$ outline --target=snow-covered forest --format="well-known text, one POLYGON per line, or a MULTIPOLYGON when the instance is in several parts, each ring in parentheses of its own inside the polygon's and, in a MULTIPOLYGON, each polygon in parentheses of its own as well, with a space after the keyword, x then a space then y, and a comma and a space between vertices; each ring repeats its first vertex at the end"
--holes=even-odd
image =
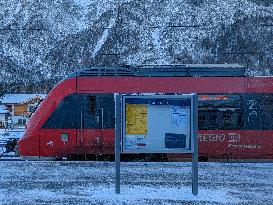
POLYGON ((173 64, 196 63, 238 63, 245 66, 249 75, 272 75, 273 71, 273 1, 268 0, 142 0, 34 0, 0 0, 0 79, 1 83, 0 92, 40 92, 47 91, 67 74, 80 68, 98 65, 147 64, 173 64))

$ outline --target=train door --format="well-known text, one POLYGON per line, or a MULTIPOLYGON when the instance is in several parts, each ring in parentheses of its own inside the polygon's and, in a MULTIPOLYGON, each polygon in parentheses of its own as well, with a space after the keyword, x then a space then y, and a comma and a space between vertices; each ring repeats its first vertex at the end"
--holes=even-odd
POLYGON ((106 134, 109 128, 110 113, 109 111, 114 104, 113 100, 113 96, 108 94, 83 94, 81 102, 81 107, 79 115, 80 121, 80 127, 78 131, 78 136, 77 145, 82 147, 84 153, 91 154, 99 154, 103 153, 103 149, 108 143, 107 134, 106 134))

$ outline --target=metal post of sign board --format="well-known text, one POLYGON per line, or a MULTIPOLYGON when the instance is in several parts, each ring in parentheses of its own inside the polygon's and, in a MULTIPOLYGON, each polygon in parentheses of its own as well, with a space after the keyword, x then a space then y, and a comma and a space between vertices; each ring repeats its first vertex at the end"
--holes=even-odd
POLYGON ((191 107, 193 115, 192 118, 193 122, 191 123, 192 125, 193 145, 192 164, 192 192, 195 197, 198 193, 198 133, 197 135, 198 127, 198 97, 195 93, 192 98, 192 105, 191 107))
POLYGON ((120 99, 121 95, 119 94, 118 93, 115 97, 115 190, 116 194, 120 194, 120 157, 121 147, 120 143, 121 131, 121 108, 120 99))

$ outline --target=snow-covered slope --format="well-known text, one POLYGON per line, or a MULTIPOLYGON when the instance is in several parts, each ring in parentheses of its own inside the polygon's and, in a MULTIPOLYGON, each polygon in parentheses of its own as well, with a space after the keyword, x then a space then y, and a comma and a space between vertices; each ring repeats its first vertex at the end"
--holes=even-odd
POLYGON ((50 87, 70 72, 80 68, 95 65, 138 64, 147 63, 167 64, 180 63, 239 63, 246 66, 250 75, 272 75, 273 63, 273 2, 269 0, 213 0, 118 0, 55 0, 51 1, 23 0, 0 0, 0 78, 2 90, 31 90, 41 91, 50 87))

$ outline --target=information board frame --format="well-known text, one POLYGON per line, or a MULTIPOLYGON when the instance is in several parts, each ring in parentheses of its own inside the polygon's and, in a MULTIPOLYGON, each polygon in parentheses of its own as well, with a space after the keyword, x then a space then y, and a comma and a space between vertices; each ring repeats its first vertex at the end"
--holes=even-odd
POLYGON ((194 130, 196 130, 195 125, 198 124, 193 122, 196 118, 194 115, 198 113, 193 109, 197 109, 196 106, 197 103, 195 101, 197 94, 191 93, 193 94, 177 94, 173 95, 155 94, 122 94, 121 97, 121 125, 122 123, 121 132, 121 153, 129 153, 127 154, 134 153, 146 153, 144 154, 151 153, 181 153, 185 154, 188 153, 192 154, 194 151, 194 130), (183 101, 187 101, 191 104, 188 106, 190 109, 189 118, 189 126, 190 130, 189 137, 189 144, 188 148, 169 148, 149 150, 150 149, 139 149, 135 150, 129 149, 126 145, 126 128, 127 130, 126 123, 126 103, 132 99, 136 99, 140 101, 146 101, 154 100, 182 102, 183 101))
MULTIPOLYGON (((190 97, 191 101, 191 121, 190 119, 191 127, 191 149, 181 152, 174 152, 177 153, 192 153, 192 192, 194 196, 198 195, 198 137, 198 95, 194 93, 192 94, 182 94, 170 95, 173 97, 178 97, 178 98, 182 96, 186 97, 190 97)), ((122 101, 123 97, 129 94, 121 94, 117 93, 115 96, 115 193, 120 195, 120 156, 122 148, 122 133, 124 129, 122 119, 125 120, 121 117, 124 115, 124 107, 122 101)), ((161 98, 168 96, 169 95, 161 95, 161 98)), ((160 95, 156 95, 158 98, 160 95)), ((183 150, 178 150, 181 151, 183 150)), ((171 152, 166 152, 169 153, 171 152)))

